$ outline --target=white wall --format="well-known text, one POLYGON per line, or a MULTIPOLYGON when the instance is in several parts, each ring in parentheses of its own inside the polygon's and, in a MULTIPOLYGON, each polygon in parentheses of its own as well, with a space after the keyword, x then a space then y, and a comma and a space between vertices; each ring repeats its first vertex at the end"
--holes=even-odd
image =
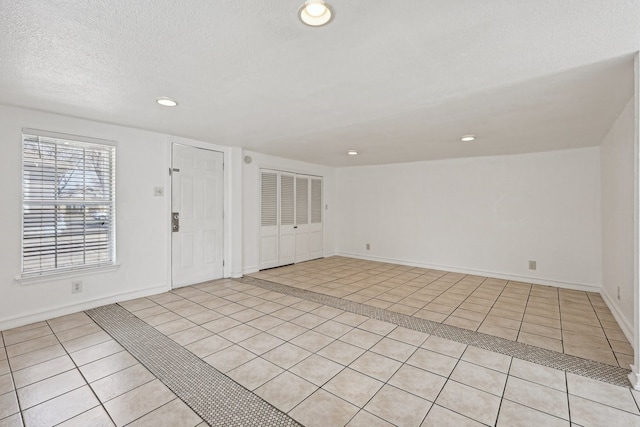
POLYGON ((633 330, 634 298, 634 277, 633 273, 634 259, 634 225, 633 221, 634 209, 634 111, 633 100, 630 100, 601 144, 602 216, 602 292, 614 314, 627 334, 633 330), (618 286, 621 292, 618 299, 618 286))
POLYGON ((259 172, 260 168, 272 169, 314 175, 323 177, 323 202, 329 208, 324 211, 323 225, 324 231, 324 256, 330 256, 334 254, 334 241, 336 214, 335 189, 335 168, 296 161, 249 151, 244 151, 244 155, 252 157, 252 163, 243 165, 243 228, 242 232, 243 240, 243 270, 245 274, 257 271, 259 264, 259 172))
POLYGON ((598 287, 601 279, 600 261, 601 257, 599 147, 522 155, 436 161, 337 169, 336 173, 338 217, 336 232, 336 252, 340 254, 399 262, 430 267, 581 288, 598 287), (537 271, 528 270, 528 260, 537 260, 537 271), (371 250, 365 251, 365 243, 371 243, 371 250))
MULTIPOLYGON (((4 225, 0 244, 0 330, 112 302, 165 291, 170 288, 170 179, 168 173, 170 162, 170 143, 179 139, 161 134, 18 108, 0 106, 0 138, 2 150, 2 165, 0 169, 0 199, 0 216, 4 225), (91 274, 72 279, 83 281, 83 293, 71 294, 71 278, 46 280, 40 283, 21 285, 14 279, 20 275, 21 258, 21 128, 30 128, 117 141, 116 158, 117 261, 119 268, 114 271, 91 274), (154 186, 163 186, 166 190, 166 197, 153 197, 154 186)), ((227 245, 229 255, 240 246, 238 242, 235 246, 227 245)), ((226 152, 225 159, 230 158, 233 150, 223 147, 226 152)), ((234 212, 241 216, 239 200, 234 212)), ((222 147, 207 145, 214 150, 222 147)), ((179 140, 185 144, 195 141, 179 140)), ((236 156, 236 163, 240 162, 240 156, 236 156)))

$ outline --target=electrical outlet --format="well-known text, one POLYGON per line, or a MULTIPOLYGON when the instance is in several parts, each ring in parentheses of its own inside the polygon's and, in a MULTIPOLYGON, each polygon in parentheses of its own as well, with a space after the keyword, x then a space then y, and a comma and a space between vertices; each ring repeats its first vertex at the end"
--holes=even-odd
POLYGON ((164 191, 164 187, 154 187, 154 196, 160 196, 160 197, 164 196, 165 192, 164 191))
POLYGON ((532 270, 536 270, 537 266, 536 263, 537 265, 536 261, 534 261, 530 260, 529 263, 529 269, 532 270))
POLYGON ((368 250, 370 250, 370 244, 368 243, 365 244, 365 249, 368 250))
POLYGON ((78 293, 82 292, 82 281, 72 281, 72 293, 78 293))
POLYGON ((620 289, 619 285, 617 288, 617 299, 620 300, 621 300, 620 289))

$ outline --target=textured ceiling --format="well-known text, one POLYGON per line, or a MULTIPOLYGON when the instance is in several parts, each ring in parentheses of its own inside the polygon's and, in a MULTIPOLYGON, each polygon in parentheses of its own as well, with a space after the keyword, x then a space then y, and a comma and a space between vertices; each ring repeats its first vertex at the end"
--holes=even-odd
POLYGON ((336 19, 324 28, 308 28, 297 20, 296 12, 304 0, 82 1, 0 0, 0 99, 2 103, 146 129, 307 161, 338 166, 542 151, 598 145, 633 92, 633 55, 640 47, 640 2, 636 0, 405 0, 399 1, 331 0, 336 19), (179 108, 167 109, 154 104, 158 96, 169 96, 181 102, 179 108), (475 143, 460 143, 459 136, 470 132, 479 136, 475 143), (362 154, 351 158, 344 153, 353 147, 362 154))

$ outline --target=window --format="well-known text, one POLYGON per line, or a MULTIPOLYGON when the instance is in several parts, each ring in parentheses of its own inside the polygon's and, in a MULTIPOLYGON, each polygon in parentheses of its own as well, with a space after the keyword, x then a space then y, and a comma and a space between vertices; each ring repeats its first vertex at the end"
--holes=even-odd
POLYGON ((22 179, 23 191, 22 276, 25 277, 112 265, 115 259, 115 147, 104 140, 99 143, 89 139, 24 129, 23 134, 23 174, 22 179))

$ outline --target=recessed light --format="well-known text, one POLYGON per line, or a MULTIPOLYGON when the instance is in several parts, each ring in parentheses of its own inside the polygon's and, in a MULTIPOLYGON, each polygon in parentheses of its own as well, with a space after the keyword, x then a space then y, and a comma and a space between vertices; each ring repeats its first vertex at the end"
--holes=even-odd
POLYGON ((170 98, 166 97, 160 97, 156 99, 156 101, 157 103, 163 106, 170 107, 174 107, 178 105, 178 103, 174 100, 170 98))
POLYGON ((476 139, 475 135, 465 135, 460 138, 461 141, 466 142, 474 141, 476 139))
POLYGON ((359 153, 355 150, 348 150, 347 153, 349 155, 354 156, 358 154, 359 153))
POLYGON ((298 11, 298 17, 303 23, 310 26, 317 27, 325 25, 331 21, 333 17, 333 12, 330 6, 322 0, 307 0, 298 11))

